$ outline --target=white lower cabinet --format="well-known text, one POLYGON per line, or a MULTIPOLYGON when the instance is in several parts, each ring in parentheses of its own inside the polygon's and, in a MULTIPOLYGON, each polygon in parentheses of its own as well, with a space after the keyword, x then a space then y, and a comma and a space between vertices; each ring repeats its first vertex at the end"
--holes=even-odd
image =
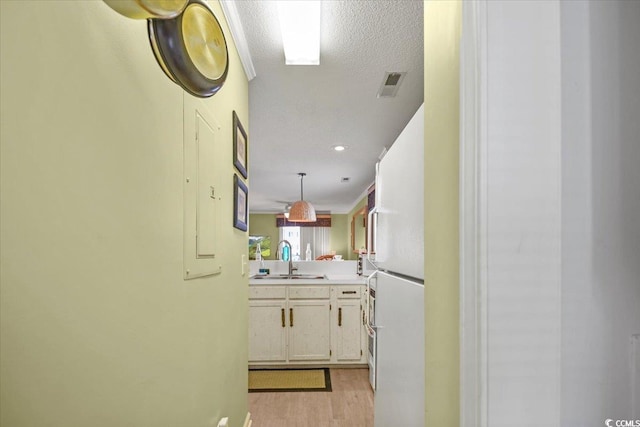
POLYGON ((297 285, 253 286, 249 288, 249 363, 254 364, 287 364, 366 363, 363 319, 363 285, 310 286, 297 285))
POLYGON ((260 300, 258 301, 250 301, 249 307, 249 361, 285 362, 287 360, 286 347, 286 327, 284 323, 286 304, 285 300, 260 300))
POLYGON ((273 362, 287 362, 287 357, 286 292, 285 287, 255 287, 250 289, 249 312, 249 351, 248 358, 250 362, 256 361, 273 362))
POLYGON ((345 286, 337 286, 332 288, 332 296, 336 303, 336 307, 333 322, 333 333, 335 345, 335 362, 358 363, 366 362, 366 347, 367 343, 364 316, 365 303, 364 286, 345 286))
POLYGON ((330 326, 330 303, 328 299, 315 301, 293 300, 289 301, 290 322, 288 346, 288 355, 290 361, 329 361, 331 357, 330 326))
POLYGON ((362 327, 361 316, 361 307, 360 300, 338 300, 337 304, 338 316, 338 320, 336 330, 336 360, 341 361, 359 361, 363 354, 361 338, 361 331, 362 327))

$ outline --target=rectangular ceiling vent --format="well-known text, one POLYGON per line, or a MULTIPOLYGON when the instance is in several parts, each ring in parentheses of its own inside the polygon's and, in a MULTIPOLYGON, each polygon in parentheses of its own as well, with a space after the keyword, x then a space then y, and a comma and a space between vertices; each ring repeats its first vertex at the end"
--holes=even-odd
POLYGON ((402 82, 407 72, 386 72, 383 79, 382 84, 377 94, 377 98, 388 97, 395 97, 402 82))

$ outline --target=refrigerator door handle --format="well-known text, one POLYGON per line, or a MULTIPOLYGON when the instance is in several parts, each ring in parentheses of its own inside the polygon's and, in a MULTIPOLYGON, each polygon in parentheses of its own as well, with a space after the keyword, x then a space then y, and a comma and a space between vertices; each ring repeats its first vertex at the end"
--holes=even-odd
POLYGON ((375 270, 373 273, 366 277, 367 295, 369 295, 370 294, 371 282, 372 279, 377 275, 378 271, 379 270, 375 270))
POLYGON ((376 269, 371 275, 367 276, 366 281, 366 310, 365 314, 366 318, 366 323, 369 324, 370 322, 369 316, 370 312, 371 288, 371 280, 375 277, 378 272, 376 269))
POLYGON ((375 213, 377 220, 378 208, 379 207, 375 206, 369 211, 367 222, 368 225, 367 230, 367 261, 372 262, 371 254, 372 254, 374 246, 373 245, 377 239, 377 227, 374 226, 372 220, 375 213))
POLYGON ((374 336, 375 338, 376 331, 379 329, 383 329, 383 326, 370 325, 366 325, 366 331, 369 336, 373 338, 374 336))

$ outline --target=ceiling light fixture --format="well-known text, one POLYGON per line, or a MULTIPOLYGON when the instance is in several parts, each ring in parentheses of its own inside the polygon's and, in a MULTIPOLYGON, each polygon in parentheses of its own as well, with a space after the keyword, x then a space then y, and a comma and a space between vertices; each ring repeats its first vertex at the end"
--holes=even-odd
POLYGON ((321 2, 318 0, 296 1, 277 1, 277 5, 285 56, 285 64, 290 65, 319 65, 320 47, 320 20, 321 2))
POLYGON ((291 207, 288 220, 292 222, 316 222, 316 215, 315 208, 308 202, 304 201, 303 194, 303 179, 306 173, 297 173, 300 177, 301 193, 301 199, 295 202, 291 207))
POLYGON ((332 148, 336 151, 340 152, 346 150, 347 146, 341 145, 334 145, 332 148))

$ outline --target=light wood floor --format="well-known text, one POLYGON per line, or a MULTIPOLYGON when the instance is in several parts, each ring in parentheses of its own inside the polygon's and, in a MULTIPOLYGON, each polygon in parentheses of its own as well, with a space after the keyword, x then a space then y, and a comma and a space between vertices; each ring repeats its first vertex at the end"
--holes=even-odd
POLYGON ((249 393, 249 409, 253 422, 252 427, 373 427, 373 393, 368 380, 368 369, 330 369, 332 392, 272 392, 249 393))

